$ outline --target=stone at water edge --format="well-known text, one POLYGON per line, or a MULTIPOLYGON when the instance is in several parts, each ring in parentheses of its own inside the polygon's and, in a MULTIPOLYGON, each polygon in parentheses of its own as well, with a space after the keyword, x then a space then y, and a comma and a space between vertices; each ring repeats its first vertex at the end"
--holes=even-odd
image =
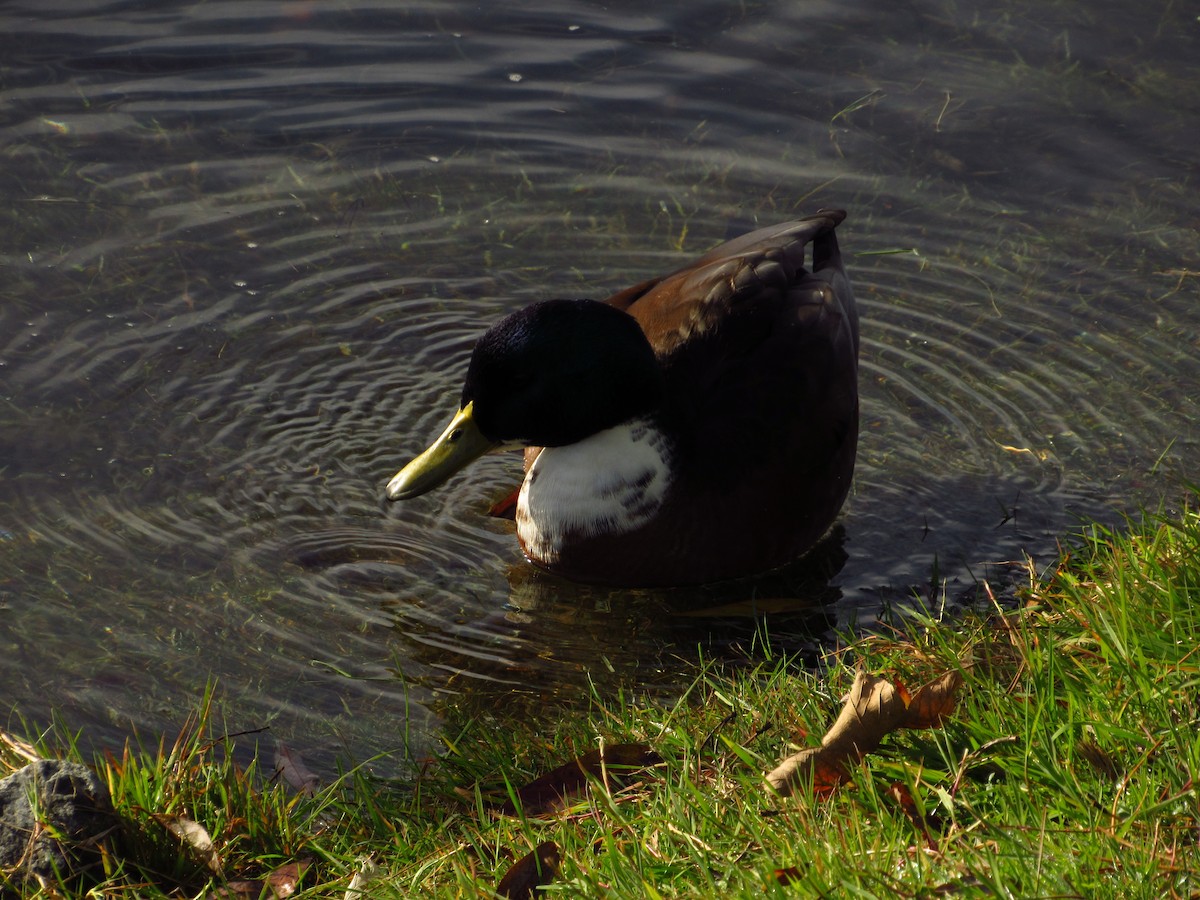
POLYGON ((55 884, 59 879, 70 881, 87 872, 100 858, 93 842, 118 825, 107 788, 88 767, 76 763, 54 760, 41 760, 28 765, 0 781, 0 872, 16 883, 40 876, 55 884))

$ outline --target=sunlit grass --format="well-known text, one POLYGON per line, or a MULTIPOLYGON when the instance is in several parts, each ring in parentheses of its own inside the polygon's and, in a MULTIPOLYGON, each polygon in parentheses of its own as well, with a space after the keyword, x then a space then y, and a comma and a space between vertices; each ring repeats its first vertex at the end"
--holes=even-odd
MULTIPOLYGON (((376 868, 368 896, 488 896, 510 865, 545 840, 557 844, 561 868, 549 886, 563 896, 930 896, 1187 897, 1199 890, 1200 662, 1200 519, 1189 511, 1175 520, 1151 520, 1122 534, 1091 528, 1049 576, 1032 576, 1021 607, 953 621, 910 619, 903 633, 859 639, 831 654, 820 676, 768 658, 756 670, 733 674, 700 660, 689 688, 671 704, 635 696, 595 697, 587 712, 548 710, 542 721, 494 715, 448 725, 440 757, 414 761, 411 779, 391 783, 356 768, 307 797, 262 762, 239 766, 233 738, 221 735, 206 698, 176 741, 94 760, 124 823, 124 839, 108 856, 104 896, 194 896, 227 880, 244 885, 302 862, 301 896, 341 896, 368 855, 376 868), (763 789, 763 773, 795 748, 816 744, 836 713, 857 666, 913 686, 942 671, 961 668, 965 676, 958 707, 941 730, 897 732, 853 770, 851 782, 822 801, 804 793, 784 800, 763 789), (523 784, 600 744, 644 743, 664 761, 630 786, 576 797, 566 811, 540 818, 502 816, 496 810, 523 784), (183 819, 202 825, 220 859, 220 875, 167 825, 183 819)), ((38 744, 39 752, 79 756, 72 742, 49 737, 38 744)), ((0 746, 4 771, 24 763, 13 742, 0 746)))

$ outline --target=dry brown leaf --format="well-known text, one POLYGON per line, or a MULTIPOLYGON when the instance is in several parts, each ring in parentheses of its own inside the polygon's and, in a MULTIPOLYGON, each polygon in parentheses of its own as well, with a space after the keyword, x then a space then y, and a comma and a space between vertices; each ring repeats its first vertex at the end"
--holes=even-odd
POLYGON ((1088 763, 1095 772, 1102 777, 1112 780, 1119 778, 1122 770, 1115 757, 1102 748, 1092 738, 1085 738, 1077 742, 1076 749, 1077 754, 1088 763))
POLYGON ((783 796, 789 796, 797 786, 811 782, 816 793, 822 797, 848 778, 848 768, 875 748, 886 734, 895 729, 905 716, 906 710, 903 700, 893 684, 885 679, 870 676, 859 670, 839 716, 823 738, 820 747, 803 750, 786 759, 767 775, 768 784, 783 796))
POLYGON ((261 881, 255 880, 236 880, 229 882, 213 891, 213 896, 220 898, 229 898, 229 900, 261 900, 263 885, 261 881))
POLYGON ((774 869, 774 875, 777 882, 781 885, 786 886, 798 881, 803 877, 798 867, 793 866, 784 868, 774 869))
POLYGON ((951 672, 923 686, 911 698, 903 687, 859 670, 836 721, 823 738, 820 747, 806 749, 789 757, 766 776, 768 785, 783 796, 789 796, 798 786, 811 783, 815 794, 823 798, 849 778, 850 768, 875 749, 887 734, 901 727, 914 728, 936 727, 954 708, 956 692, 962 681, 961 673, 951 672))
POLYGON ((293 750, 281 741, 277 741, 274 761, 276 774, 282 776, 286 782, 298 792, 306 796, 313 796, 320 785, 320 777, 308 769, 299 753, 293 750))
POLYGON ((543 894, 541 888, 556 877, 560 866, 560 854, 556 844, 552 841, 546 841, 541 843, 531 852, 512 865, 497 886, 495 893, 510 900, 524 900, 543 894))
POLYGON ((767 775, 768 784, 784 797, 790 796, 798 786, 811 783, 814 795, 824 799, 838 786, 847 779, 847 774, 834 754, 828 754, 823 746, 804 750, 787 758, 767 775))
POLYGON ((960 671, 954 670, 920 687, 907 706, 907 712, 901 727, 912 729, 937 728, 947 716, 951 714, 956 706, 957 692, 963 682, 963 677, 960 671))
POLYGON ((933 851, 937 851, 937 843, 930 829, 936 826, 936 819, 932 816, 922 816, 910 791, 904 783, 895 782, 888 789, 887 796, 896 803, 904 814, 925 839, 927 847, 933 851))
POLYGON ((306 859, 283 865, 274 870, 263 879, 243 880, 230 881, 214 892, 214 896, 236 900, 243 898, 250 900, 260 900, 264 895, 264 889, 268 891, 267 896, 277 900, 292 896, 299 888, 303 875, 311 865, 311 860, 306 859))
POLYGON ((281 866, 272 871, 266 878, 266 883, 271 890, 273 897, 280 898, 289 897, 299 889, 301 879, 311 865, 311 860, 302 859, 281 866))
POLYGON ((183 816, 160 814, 152 814, 155 820, 178 838, 187 847, 191 850, 194 856, 216 876, 223 877, 222 861, 207 830, 200 824, 183 816))
MULTIPOLYGON (((607 779, 622 782, 632 781, 648 768, 661 762, 661 758, 646 744, 630 743, 610 746, 591 751, 549 772, 517 790, 517 796, 521 810, 528 816, 542 816, 551 815, 564 809, 578 796, 585 791, 590 781, 607 779)), ((506 815, 516 815, 516 806, 510 799, 499 810, 506 815)))

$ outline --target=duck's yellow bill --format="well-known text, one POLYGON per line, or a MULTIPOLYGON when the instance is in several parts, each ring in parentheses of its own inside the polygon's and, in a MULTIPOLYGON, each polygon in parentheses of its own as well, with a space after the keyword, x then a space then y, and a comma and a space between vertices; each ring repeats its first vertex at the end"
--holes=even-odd
POLYGON ((387 499, 391 501, 410 499, 432 490, 473 461, 499 445, 482 434, 473 420, 473 401, 459 411, 439 438, 427 449, 409 463, 389 481, 386 490, 387 499))

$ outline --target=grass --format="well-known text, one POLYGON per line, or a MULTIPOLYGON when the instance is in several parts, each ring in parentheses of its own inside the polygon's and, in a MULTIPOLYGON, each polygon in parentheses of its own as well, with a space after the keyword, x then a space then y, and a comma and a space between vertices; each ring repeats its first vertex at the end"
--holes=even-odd
MULTIPOLYGON (((92 761, 110 786, 126 831, 123 844, 106 857, 107 880, 92 897, 195 897, 230 881, 226 896, 258 896, 268 875, 286 889, 303 869, 296 896, 343 897, 356 872, 374 872, 363 897, 488 897, 515 860, 550 840, 558 851, 557 875, 545 885, 546 897, 1198 897, 1200 881, 1200 516, 1190 510, 1174 520, 1150 519, 1117 533, 1093 527, 1045 576, 1032 573, 1020 609, 994 609, 957 621, 911 618, 904 633, 858 638, 831 652, 819 676, 771 658, 752 671, 731 673, 699 660, 689 688, 670 705, 633 696, 595 697, 588 713, 520 725, 499 718, 446 724, 444 754, 418 762, 408 783, 384 782, 357 768, 313 792, 296 791, 262 762, 238 765, 234 738, 221 736, 206 700, 175 743, 92 761), (817 745, 859 668, 914 686, 952 669, 964 675, 957 706, 940 729, 896 732, 849 771, 849 782, 821 797, 804 790, 787 799, 764 790, 763 774, 796 748, 817 745), (591 788, 551 815, 499 815, 522 785, 601 744, 633 743, 654 751, 663 762, 622 782, 616 767, 594 772, 591 788), (222 877, 194 839, 177 837, 193 821, 210 837, 222 877)), ((22 765, 29 751, 11 736, 0 742, 0 773, 22 765)), ((42 739, 35 750, 47 755, 79 755, 61 735, 42 739)), ((73 895, 49 885, 29 896, 73 895)), ((521 897, 539 879, 532 878, 507 894, 521 897)))

